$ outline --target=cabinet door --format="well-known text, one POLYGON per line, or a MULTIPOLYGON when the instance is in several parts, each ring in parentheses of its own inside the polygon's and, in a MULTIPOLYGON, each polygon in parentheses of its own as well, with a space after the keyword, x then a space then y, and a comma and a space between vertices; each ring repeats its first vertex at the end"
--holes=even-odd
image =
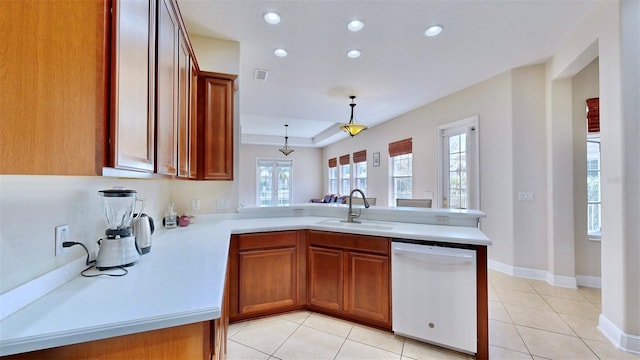
POLYGON ((177 43, 178 39, 178 25, 172 5, 170 0, 159 0, 158 8, 157 45, 157 80, 156 87, 157 91, 156 136, 156 172, 165 175, 177 175, 177 143, 178 93, 177 89, 178 79, 178 73, 177 69, 178 59, 177 43))
POLYGON ((310 305, 340 312, 343 308, 343 251, 339 250, 316 247, 309 247, 308 258, 308 301, 310 305))
POLYGON ((114 1, 113 6, 113 15, 112 60, 113 64, 112 79, 111 114, 111 137, 112 167, 120 169, 154 172, 154 116, 155 46, 155 1, 114 1))
POLYGON ((297 303, 297 251, 295 246, 281 249, 270 249, 243 251, 239 252, 239 287, 238 291, 239 301, 239 313, 243 314, 274 309, 286 306, 292 306, 297 303))
POLYGON ((178 177, 189 177, 189 157, 190 153, 189 148, 189 139, 190 135, 189 130, 189 108, 190 104, 189 97, 190 91, 189 82, 191 78, 190 56, 186 40, 182 32, 179 32, 178 55, 178 149, 178 177))
POLYGON ((234 133, 233 114, 234 110, 233 101, 234 76, 201 72, 199 79, 198 95, 200 124, 199 135, 199 160, 201 165, 198 178, 208 180, 233 180, 233 139, 234 133))
POLYGON ((388 256, 384 256, 353 252, 348 252, 348 257, 349 267, 348 271, 349 275, 347 288, 349 289, 346 312, 358 317, 366 318, 385 325, 390 325, 390 301, 389 260, 388 256))
POLYGON ((107 109, 108 71, 109 61, 106 57, 109 52, 105 45, 110 35, 110 1, 95 0, 91 1, 59 0, 55 1, 0 1, 0 31, 2 38, 0 48, 0 174, 39 175, 100 175, 107 164, 105 159, 108 152, 106 123, 107 109))
POLYGON ((197 100, 198 72, 194 61, 190 61, 190 90, 189 99, 190 99, 189 114, 189 178, 193 179, 197 178, 198 142, 197 109, 197 100))

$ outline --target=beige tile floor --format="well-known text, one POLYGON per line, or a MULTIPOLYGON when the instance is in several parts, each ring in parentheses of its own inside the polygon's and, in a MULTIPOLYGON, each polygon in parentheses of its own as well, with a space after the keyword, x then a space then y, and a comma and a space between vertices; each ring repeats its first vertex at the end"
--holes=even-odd
MULTIPOLYGON (((634 359, 639 360, 640 356, 618 351, 596 328, 600 307, 600 290, 591 288, 567 289, 550 286, 546 282, 512 277, 490 270, 489 277, 489 338, 491 359, 610 359, 614 360, 634 359)), ((306 359, 396 359, 400 360, 419 359, 474 359, 472 356, 398 336, 382 331, 315 313, 303 311, 234 324, 230 325, 228 343, 228 360, 263 359, 301 360, 306 359)))

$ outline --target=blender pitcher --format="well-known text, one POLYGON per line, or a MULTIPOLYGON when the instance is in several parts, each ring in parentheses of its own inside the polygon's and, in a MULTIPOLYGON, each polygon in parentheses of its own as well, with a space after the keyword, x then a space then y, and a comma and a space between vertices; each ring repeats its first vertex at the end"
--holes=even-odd
POLYGON ((113 188, 115 189, 101 190, 99 192, 102 197, 102 202, 104 218, 107 225, 107 229, 117 230, 131 227, 132 222, 138 219, 143 209, 143 199, 136 199, 136 190, 124 189, 113 188), (136 202, 141 202, 140 211, 136 212, 138 217, 134 218, 134 208, 136 202))
POLYGON ((138 219, 142 213, 143 201, 140 199, 136 199, 136 191, 134 190, 119 188, 104 190, 98 191, 102 198, 102 204, 104 217, 107 227, 105 231, 106 238, 99 240, 99 248, 96 260, 96 267, 100 270, 124 266, 130 266, 140 259, 140 255, 136 246, 135 238, 133 235, 132 222, 138 219), (141 201, 141 209, 134 218, 134 208, 137 201, 141 201))

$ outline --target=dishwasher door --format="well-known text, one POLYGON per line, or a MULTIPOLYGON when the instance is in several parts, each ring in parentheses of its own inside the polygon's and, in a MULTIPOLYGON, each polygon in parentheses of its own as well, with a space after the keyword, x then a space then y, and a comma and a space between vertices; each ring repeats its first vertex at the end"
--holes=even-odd
POLYGON ((398 242, 394 241, 392 245, 392 315, 393 331, 398 334, 471 353, 477 353, 476 256, 476 250, 398 242))

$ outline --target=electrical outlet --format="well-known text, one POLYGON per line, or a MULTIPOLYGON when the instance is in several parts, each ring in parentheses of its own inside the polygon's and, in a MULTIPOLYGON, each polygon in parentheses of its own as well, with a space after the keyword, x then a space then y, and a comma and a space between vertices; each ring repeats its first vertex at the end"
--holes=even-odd
POLYGON ((199 199, 196 199, 192 200, 192 211, 200 211, 201 207, 200 206, 200 201, 199 199))
POLYGON ((534 193, 532 192, 518 192, 518 201, 522 201, 531 202, 534 200, 534 193))
POLYGON ((55 256, 59 256, 68 251, 68 248, 63 248, 63 242, 70 241, 69 230, 69 225, 62 225, 55 228, 55 256))

